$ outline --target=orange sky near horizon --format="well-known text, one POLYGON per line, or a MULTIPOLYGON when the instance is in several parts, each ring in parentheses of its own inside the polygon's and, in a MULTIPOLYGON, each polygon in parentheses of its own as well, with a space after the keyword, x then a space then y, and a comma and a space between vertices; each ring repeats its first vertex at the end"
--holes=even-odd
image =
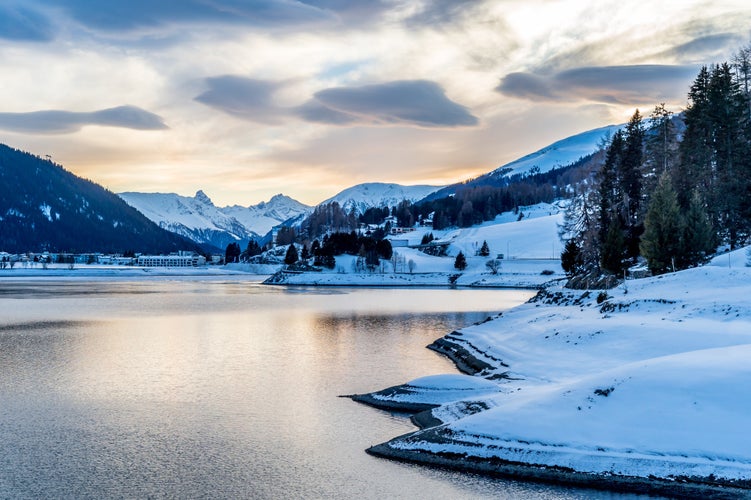
POLYGON ((751 10, 744 1, 626 1, 348 0, 226 0, 168 3, 144 0, 7 0, 0 10, 0 69, 4 78, 0 99, 0 142, 43 156, 50 155, 69 170, 115 191, 174 192, 187 196, 203 189, 217 205, 252 205, 281 193, 313 205, 354 184, 367 182, 440 185, 472 178, 570 135, 609 124, 625 122, 638 106, 646 116, 660 101, 676 112, 685 106, 687 90, 700 65, 724 61, 750 40, 751 10))

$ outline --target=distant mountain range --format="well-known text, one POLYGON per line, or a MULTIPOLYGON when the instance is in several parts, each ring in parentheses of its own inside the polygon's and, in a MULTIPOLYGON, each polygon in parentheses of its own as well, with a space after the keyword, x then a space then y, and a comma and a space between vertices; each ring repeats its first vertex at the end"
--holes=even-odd
MULTIPOLYGON (((270 238, 272 229, 281 225, 293 226, 299 224, 314 208, 281 194, 275 195, 269 201, 245 207, 236 205, 218 208, 203 191, 198 191, 193 198, 175 194, 127 192, 118 194, 125 201, 161 227, 191 239, 197 243, 223 249, 230 243, 237 242, 244 248, 250 238, 265 244, 270 238)), ((321 203, 327 204, 335 201, 348 212, 354 209, 358 215, 371 207, 395 206, 403 200, 418 201, 440 187, 434 186, 402 186, 397 184, 369 183, 354 186, 321 203)))
POLYGON ((223 250, 230 243, 238 243, 244 248, 250 239, 261 240, 274 227, 309 213, 313 209, 285 195, 276 195, 268 201, 246 207, 239 206, 217 207, 203 191, 199 190, 193 198, 172 193, 147 193, 127 192, 118 194, 122 199, 161 227, 190 239, 200 244, 223 250))
POLYGON ((366 183, 353 186, 322 202, 321 206, 335 201, 348 213, 354 209, 356 214, 360 215, 372 207, 394 207, 404 200, 415 202, 423 199, 432 193, 442 188, 442 186, 434 186, 424 185, 406 186, 390 183, 366 183))
MULTIPOLYGON (((251 238, 263 243, 269 239, 273 227, 298 225, 314 209, 281 193, 258 205, 217 207, 203 191, 199 191, 192 197, 175 194, 126 192, 117 196, 95 184, 76 177, 50 161, 0 145, 0 235, 0 250, 13 251, 44 249, 63 251, 121 251, 129 249, 144 251, 168 251, 186 248, 186 244, 199 244, 203 249, 222 250, 230 243, 237 242, 244 247, 251 238)), ((403 186, 398 184, 368 183, 351 187, 320 203, 337 202, 346 212, 364 213, 369 207, 394 207, 404 200, 416 202, 429 198, 449 196, 462 187, 474 185, 494 185, 513 176, 547 171, 569 165, 596 151, 603 139, 621 126, 607 126, 571 136, 474 179, 448 186, 403 186)))
POLYGON ((124 252, 128 250, 152 253, 167 253, 179 250, 200 250, 195 243, 159 227, 116 195, 93 182, 79 178, 53 162, 0 144, 0 251, 15 253, 30 251, 71 252, 124 252))

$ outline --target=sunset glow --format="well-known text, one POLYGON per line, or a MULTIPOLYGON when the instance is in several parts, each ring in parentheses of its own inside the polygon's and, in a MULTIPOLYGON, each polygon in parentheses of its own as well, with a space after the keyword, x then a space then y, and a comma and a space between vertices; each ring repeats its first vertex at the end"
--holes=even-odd
POLYGON ((660 101, 676 111, 685 106, 688 87, 700 65, 729 60, 734 50, 750 41, 751 10, 743 0, 659 2, 613 1, 354 0, 233 0, 164 2, 143 0, 10 0, 0 4, 0 66, 4 86, 0 98, 0 142, 55 160, 76 174, 94 180, 113 191, 168 192, 191 195, 201 188, 219 205, 252 205, 281 192, 312 205, 355 183, 380 181, 407 184, 440 184, 460 181, 490 170, 569 135, 609 124, 625 122, 637 106, 647 113, 660 101))

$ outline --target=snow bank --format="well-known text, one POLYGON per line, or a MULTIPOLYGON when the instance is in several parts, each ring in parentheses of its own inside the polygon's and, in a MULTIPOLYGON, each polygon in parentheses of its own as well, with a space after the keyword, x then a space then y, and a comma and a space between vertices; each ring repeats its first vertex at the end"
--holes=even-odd
POLYGON ((751 448, 745 436, 751 423, 751 399, 746 396, 751 373, 751 268, 722 266, 718 264, 631 282, 609 291, 573 291, 551 286, 531 301, 491 321, 466 328, 443 338, 442 342, 485 364, 481 375, 494 379, 500 390, 480 399, 483 408, 468 411, 454 403, 431 410, 432 417, 447 423, 395 439, 378 447, 378 453, 413 460, 435 461, 436 457, 461 456, 464 463, 479 460, 500 464, 518 463, 590 474, 637 478, 691 478, 712 483, 725 481, 751 489, 751 448))
POLYGON ((443 374, 424 377, 413 380, 405 384, 389 388, 370 394, 351 396, 354 400, 370 404, 374 406, 393 410, 418 411, 435 407, 451 402, 473 400, 477 400, 488 397, 499 392, 501 388, 496 384, 481 378, 464 375, 452 374, 443 374))
POLYGON ((257 266, 241 264, 230 264, 226 266, 209 266, 192 268, 184 267, 173 268, 101 265, 96 264, 88 265, 75 265, 72 269, 66 264, 49 264, 46 269, 40 265, 33 267, 23 267, 17 266, 12 269, 7 269, 0 270, 0 280, 21 278, 25 279, 32 278, 48 279, 52 278, 67 279, 92 278, 111 279, 123 278, 130 279, 145 279, 163 277, 190 277, 195 279, 217 277, 235 276, 249 278, 254 281, 262 281, 271 272, 276 271, 267 268, 261 269, 257 266))

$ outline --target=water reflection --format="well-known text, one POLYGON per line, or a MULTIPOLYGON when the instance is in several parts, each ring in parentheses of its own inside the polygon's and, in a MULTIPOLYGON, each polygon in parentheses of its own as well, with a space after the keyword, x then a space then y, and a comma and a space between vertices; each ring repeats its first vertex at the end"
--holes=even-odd
POLYGON ((0 497, 361 498, 475 498, 487 496, 511 498, 576 498, 580 493, 564 489, 495 480, 390 462, 365 455, 364 448, 414 429, 406 418, 358 405, 337 395, 378 389, 424 375, 455 371, 448 361, 423 347, 448 331, 482 319, 530 296, 527 292, 500 291, 297 289, 271 288, 239 282, 157 282, 17 284, 0 294, 0 309, 10 313, 0 318, 0 497))

